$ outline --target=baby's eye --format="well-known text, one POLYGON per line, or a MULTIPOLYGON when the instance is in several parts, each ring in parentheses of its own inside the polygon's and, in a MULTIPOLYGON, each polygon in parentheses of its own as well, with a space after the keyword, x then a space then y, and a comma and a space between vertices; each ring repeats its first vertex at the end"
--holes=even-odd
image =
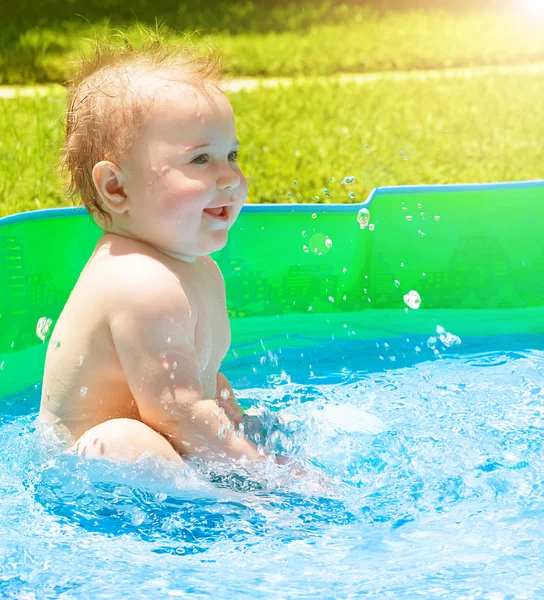
MULTIPOLYGON (((208 154, 204 154, 197 157, 192 161, 198 164, 202 164, 201 159, 205 161, 209 160, 209 156, 208 154)), ((239 152, 238 151, 234 151, 229 154, 229 161, 236 161, 238 156, 239 156, 239 152)))

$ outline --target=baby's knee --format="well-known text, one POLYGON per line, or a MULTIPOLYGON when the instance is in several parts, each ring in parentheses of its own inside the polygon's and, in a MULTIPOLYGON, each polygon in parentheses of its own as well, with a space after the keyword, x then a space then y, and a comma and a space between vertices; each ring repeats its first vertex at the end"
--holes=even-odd
POLYGON ((81 436, 74 446, 74 450, 78 455, 90 458, 95 458, 129 462, 135 461, 144 454, 159 456, 168 460, 179 462, 183 462, 180 456, 166 439, 142 422, 132 419, 121 418, 108 420, 90 429, 81 436))

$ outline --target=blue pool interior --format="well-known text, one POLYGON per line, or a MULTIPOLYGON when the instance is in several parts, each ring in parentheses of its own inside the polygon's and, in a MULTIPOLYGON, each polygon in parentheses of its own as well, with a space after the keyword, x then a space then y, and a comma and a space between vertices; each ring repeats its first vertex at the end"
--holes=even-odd
POLYGON ((194 463, 187 474, 154 462, 130 466, 60 456, 37 442, 35 424, 39 403, 39 386, 5 400, 0 407, 0 515, 0 589, 3 597, 143 598, 148 597, 292 598, 413 597, 538 598, 544 591, 544 461, 541 442, 544 423, 544 340, 538 335, 498 336, 494 338, 454 338, 432 334, 415 338, 383 338, 364 344, 351 340, 278 352, 262 347, 258 354, 230 359, 224 366, 244 407, 263 405, 297 415, 298 423, 288 434, 296 464, 305 465, 307 478, 297 479, 286 466, 269 465, 235 470, 226 465, 194 463), (328 425, 318 418, 321 407, 354 404, 384 421, 385 430, 377 435, 354 434, 328 425))

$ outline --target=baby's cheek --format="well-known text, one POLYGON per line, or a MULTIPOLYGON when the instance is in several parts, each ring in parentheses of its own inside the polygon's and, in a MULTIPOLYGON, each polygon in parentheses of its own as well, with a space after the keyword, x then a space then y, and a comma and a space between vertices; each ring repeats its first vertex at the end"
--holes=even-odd
POLYGON ((205 191, 202 185, 196 185, 190 182, 180 182, 175 180, 165 181, 160 194, 156 197, 160 197, 161 207, 166 213, 175 212, 181 208, 185 209, 202 202, 205 191))

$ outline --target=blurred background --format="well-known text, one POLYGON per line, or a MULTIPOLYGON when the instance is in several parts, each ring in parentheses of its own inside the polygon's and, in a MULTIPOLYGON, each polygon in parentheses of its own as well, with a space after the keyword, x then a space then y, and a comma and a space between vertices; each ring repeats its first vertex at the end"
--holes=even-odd
POLYGON ((137 44, 142 37, 142 24, 170 40, 190 38, 193 44, 211 41, 220 46, 231 85, 227 90, 237 116, 238 136, 242 143, 239 161, 250 182, 249 202, 350 203, 363 201, 375 186, 532 180, 542 178, 544 114, 544 0, 337 0, 297 2, 290 0, 238 0, 206 2, 194 0, 135 0, 129 3, 118 0, 23 0, 2 5, 0 20, 0 216, 40 208, 70 205, 57 167, 64 126, 65 87, 73 62, 96 35, 121 33, 137 44), (354 177, 354 183, 346 187, 345 177, 354 177), (279 78, 281 85, 266 85, 279 78))

